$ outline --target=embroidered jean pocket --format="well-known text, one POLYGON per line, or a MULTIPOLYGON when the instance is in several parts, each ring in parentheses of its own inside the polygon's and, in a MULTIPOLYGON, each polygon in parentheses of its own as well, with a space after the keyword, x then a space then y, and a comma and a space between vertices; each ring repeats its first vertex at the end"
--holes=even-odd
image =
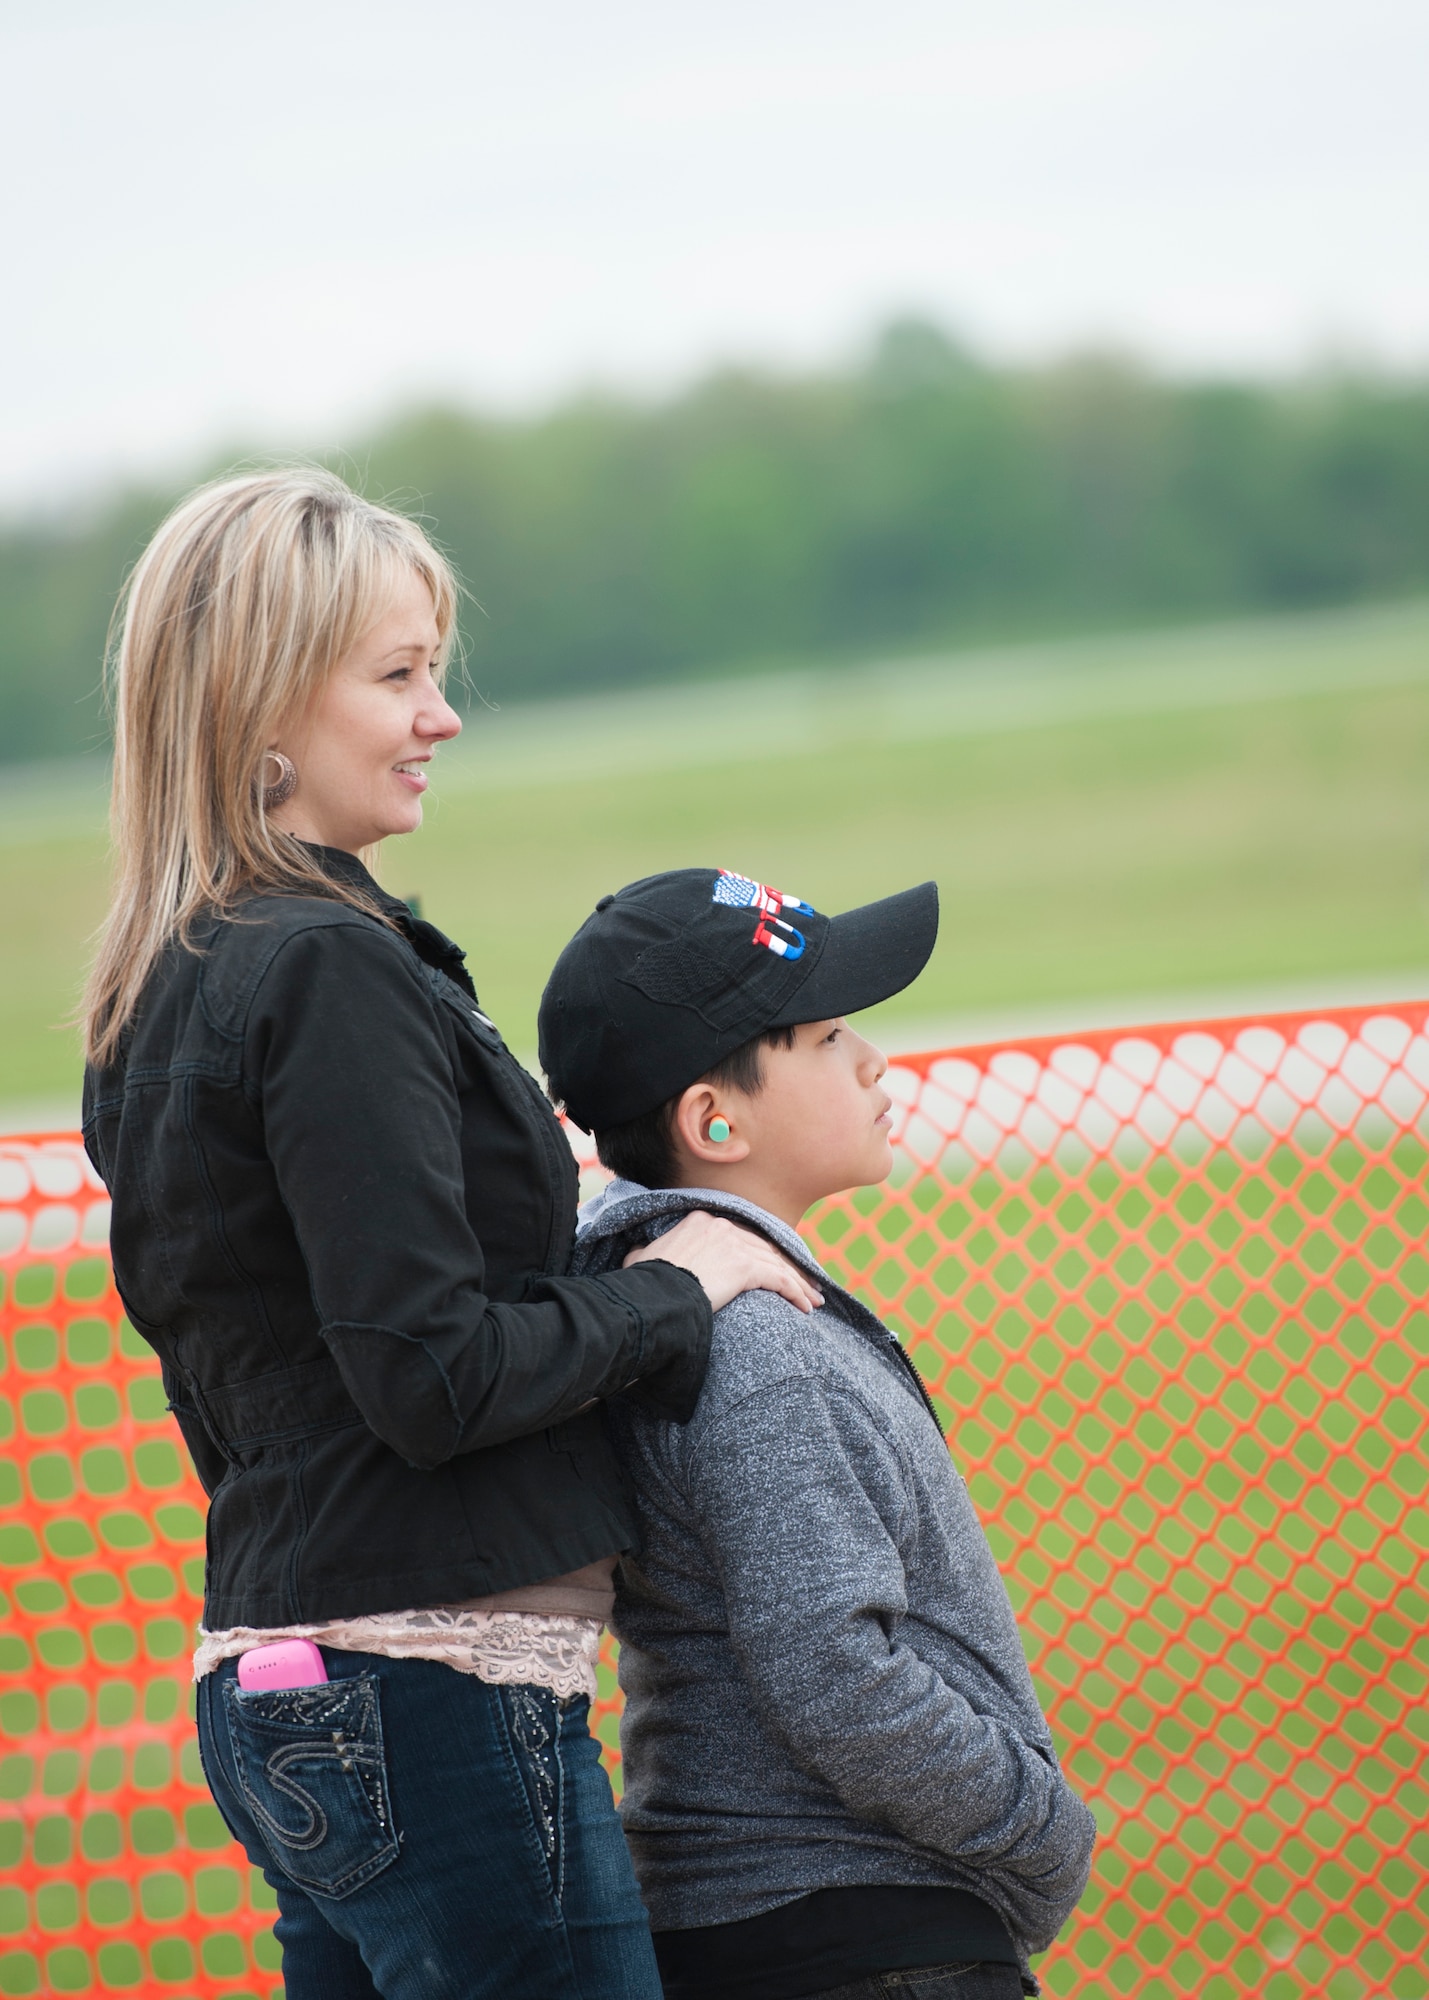
POLYGON ((400 1842, 393 1821, 381 1728, 377 1678, 365 1674, 300 1689, 246 1691, 230 1680, 224 1686, 227 1720, 236 1768, 243 1794, 277 1866, 299 1885, 338 1900, 360 1887, 396 1859, 400 1842))
POLYGON ((562 1710, 554 1693, 542 1687, 523 1684, 503 1685, 496 1690, 535 1835, 544 1860, 553 1897, 559 1903, 563 1893, 563 1775, 559 1742, 562 1710))

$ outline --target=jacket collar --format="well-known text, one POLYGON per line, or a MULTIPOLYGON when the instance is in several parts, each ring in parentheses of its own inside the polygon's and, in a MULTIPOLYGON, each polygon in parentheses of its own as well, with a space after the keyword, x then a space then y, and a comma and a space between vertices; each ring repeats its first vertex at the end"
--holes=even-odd
POLYGON ((424 962, 448 976, 475 1000, 476 992, 465 962, 466 952, 434 925, 416 915, 408 903, 384 890, 355 855, 343 850, 304 841, 303 845, 328 879, 360 892, 406 939, 424 962))
POLYGON ((311 842, 304 841, 299 844, 328 879, 359 891, 405 932, 411 920, 412 914, 408 904, 384 890, 357 857, 348 851, 311 842))

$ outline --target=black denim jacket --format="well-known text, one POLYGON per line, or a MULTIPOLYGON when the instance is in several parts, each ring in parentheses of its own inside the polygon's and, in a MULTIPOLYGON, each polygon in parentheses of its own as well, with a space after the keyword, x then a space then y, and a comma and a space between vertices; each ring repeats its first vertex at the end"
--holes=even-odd
POLYGON ((707 1359, 711 1320, 706 1294, 690 1274, 656 1260, 599 1278, 568 1278, 576 1203, 576 1167, 550 1106, 481 1011, 457 947, 376 887, 352 856, 319 849, 328 872, 361 884, 400 927, 395 931, 346 904, 298 894, 258 896, 168 951, 148 986, 115 1064, 85 1077, 85 1143, 114 1200, 111 1240, 117 1285, 130 1319, 159 1353, 172 1406, 210 1498, 205 1624, 267 1626, 452 1602, 560 1574, 631 1545, 635 1529, 598 1400, 631 1385, 678 1421, 692 1413, 707 1359))

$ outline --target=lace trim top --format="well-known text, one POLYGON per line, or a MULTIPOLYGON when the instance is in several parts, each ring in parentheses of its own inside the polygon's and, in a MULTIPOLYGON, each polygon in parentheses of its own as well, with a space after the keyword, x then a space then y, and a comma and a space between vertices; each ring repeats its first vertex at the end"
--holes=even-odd
POLYGON ((194 1658, 194 1680, 203 1678, 227 1658, 278 1640, 302 1637, 336 1650, 365 1652, 392 1658, 419 1658, 437 1661, 493 1684, 529 1684, 547 1688, 558 1697, 595 1696, 600 1620, 587 1617, 436 1607, 264 1630, 240 1627, 212 1633, 201 1630, 194 1658))
POLYGON ((567 1575, 460 1604, 399 1611, 268 1629, 238 1627, 209 1633, 201 1627, 193 1664, 195 1681, 208 1675, 225 1659, 282 1639, 305 1638, 332 1649, 438 1661, 491 1683, 540 1685, 562 1698, 596 1694, 596 1666, 601 1626, 613 1606, 613 1557, 567 1575))

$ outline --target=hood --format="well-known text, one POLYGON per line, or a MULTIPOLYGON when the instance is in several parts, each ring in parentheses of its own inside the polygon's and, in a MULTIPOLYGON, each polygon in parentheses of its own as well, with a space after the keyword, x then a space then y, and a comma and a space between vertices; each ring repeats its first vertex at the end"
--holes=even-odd
POLYGON ((760 1232, 817 1282, 825 1303, 819 1311, 829 1312, 894 1359, 942 1435, 942 1424, 924 1383, 896 1335, 867 1306, 827 1275, 797 1233, 754 1203, 716 1190, 699 1188, 652 1190, 618 1178, 580 1208, 571 1271, 572 1276, 594 1276, 619 1267, 628 1251, 660 1236, 691 1210, 701 1210, 728 1217, 760 1232))
POLYGON ((579 1209, 572 1275, 589 1276, 617 1267, 629 1250, 662 1235, 687 1213, 698 1210, 725 1216, 763 1234, 820 1284, 821 1291, 841 1291, 820 1267, 801 1238, 784 1223, 750 1201, 705 1187, 652 1190, 618 1177, 579 1209))

